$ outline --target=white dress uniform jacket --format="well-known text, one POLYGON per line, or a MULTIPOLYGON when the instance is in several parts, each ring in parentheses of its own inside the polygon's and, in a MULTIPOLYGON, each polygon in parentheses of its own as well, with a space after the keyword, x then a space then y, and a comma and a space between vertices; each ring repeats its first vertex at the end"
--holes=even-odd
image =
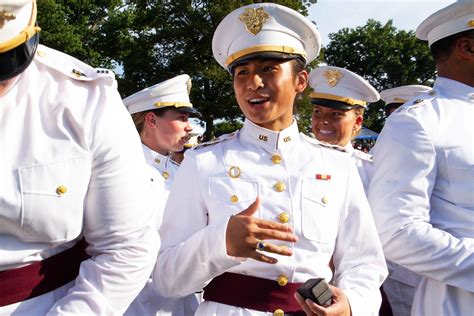
POLYGON ((141 289, 151 272, 159 246, 159 239, 154 224, 154 215, 148 201, 149 186, 145 184, 144 158, 137 133, 116 89, 116 80, 105 70, 97 70, 64 54, 40 45, 32 63, 18 78, 10 90, 0 98, 0 243, 0 270, 7 270, 49 257, 71 247, 83 235, 90 246, 86 249, 92 258, 83 262, 76 280, 56 290, 29 300, 0 308, 1 315, 13 313, 33 315, 54 314, 110 315, 122 313, 141 289))
POLYGON ((366 193, 368 191, 369 181, 369 173, 372 163, 372 158, 371 154, 366 153, 357 149, 354 149, 350 141, 344 148, 349 155, 350 155, 356 166, 360 177, 363 184, 364 190, 366 193))
POLYGON ((408 102, 389 117, 373 150, 374 162, 374 171, 369 190, 369 198, 387 258, 407 267, 423 276, 417 288, 411 315, 471 315, 474 308, 474 133, 472 125, 474 114, 474 88, 440 76, 436 81, 432 92, 419 96, 417 100, 408 102))
MULTIPOLYGON (((124 315, 129 316, 141 316, 158 315, 163 316, 167 315, 178 316, 182 316, 193 315, 199 303, 198 298, 194 295, 190 295, 184 298, 164 298, 156 291, 151 278, 147 282, 145 286, 127 310, 124 315)), ((161 224, 164 210, 174 176, 177 171, 179 166, 167 156, 162 155, 154 151, 142 143, 143 150, 149 169, 149 173, 153 189, 153 200, 152 204, 156 211, 156 228, 157 232, 161 224)))
MULTIPOLYGON (((346 153, 325 147, 318 142, 298 132, 296 122, 282 132, 275 132, 259 127, 246 119, 243 129, 213 145, 188 152, 179 170, 169 198, 160 232, 163 243, 154 275, 155 285, 167 296, 177 297, 187 295, 203 288, 214 277, 226 272, 231 272, 275 280, 281 275, 287 276, 289 282, 303 282, 312 277, 323 277, 344 290, 349 300, 354 315, 377 315, 380 302, 379 287, 387 273, 382 251, 363 189, 356 169, 346 153), (229 217, 247 208, 257 197, 261 196, 261 209, 254 215, 266 220, 279 221, 283 212, 299 238, 298 243, 285 245, 293 248, 293 256, 289 257, 276 255, 279 261, 274 265, 227 256, 226 247, 226 230, 229 217), (334 277, 329 265, 332 256, 336 269, 334 277), (331 175, 331 180, 317 180, 318 175, 331 175)), ((267 313, 211 302, 204 302, 198 308, 197 315, 263 315, 267 313)), ((271 241, 277 244, 284 244, 278 241, 271 241)))

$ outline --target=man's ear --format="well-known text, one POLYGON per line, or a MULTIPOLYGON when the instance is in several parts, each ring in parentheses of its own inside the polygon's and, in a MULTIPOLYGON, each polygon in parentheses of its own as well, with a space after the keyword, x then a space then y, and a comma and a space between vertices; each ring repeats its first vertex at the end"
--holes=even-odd
POLYGON ((462 37, 456 41, 456 49, 458 52, 461 58, 468 60, 474 61, 474 38, 462 37))
POLYGON ((297 93, 301 93, 304 91, 308 84, 308 72, 305 70, 303 70, 299 72, 296 79, 296 91, 297 93))

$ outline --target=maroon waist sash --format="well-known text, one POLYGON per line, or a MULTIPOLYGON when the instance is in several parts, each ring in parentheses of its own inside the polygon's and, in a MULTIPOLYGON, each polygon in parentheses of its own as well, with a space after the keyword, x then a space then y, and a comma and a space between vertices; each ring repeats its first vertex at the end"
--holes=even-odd
POLYGON ((81 262, 89 258, 85 250, 87 243, 83 239, 71 248, 41 261, 35 262, 26 266, 10 270, 0 271, 0 306, 5 306, 36 297, 51 291, 60 287, 75 279, 78 275, 81 262))
POLYGON ((224 304, 266 312, 273 312, 278 309, 282 310, 286 314, 305 315, 298 303, 294 298, 294 294, 301 283, 288 283, 284 286, 280 286, 277 281, 273 280, 255 277, 232 273, 225 273, 214 278, 204 289, 204 299, 208 301, 212 301, 224 304))

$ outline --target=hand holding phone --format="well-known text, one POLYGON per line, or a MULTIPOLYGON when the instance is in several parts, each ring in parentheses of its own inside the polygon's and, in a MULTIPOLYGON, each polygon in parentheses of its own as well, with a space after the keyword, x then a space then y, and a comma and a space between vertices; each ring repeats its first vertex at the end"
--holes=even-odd
POLYGON ((306 299, 310 299, 317 304, 326 307, 331 305, 332 299, 333 294, 329 287, 324 278, 313 278, 308 280, 297 289, 297 292, 306 299))

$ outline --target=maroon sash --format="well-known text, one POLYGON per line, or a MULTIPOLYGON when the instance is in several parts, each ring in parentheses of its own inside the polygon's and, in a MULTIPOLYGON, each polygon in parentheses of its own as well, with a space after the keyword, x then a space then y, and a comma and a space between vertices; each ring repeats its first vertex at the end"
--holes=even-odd
POLYGON ((78 275, 81 262, 89 258, 86 252, 87 243, 83 239, 71 248, 41 261, 35 262, 26 266, 10 270, 0 271, 0 306, 5 306, 36 297, 51 291, 60 287, 75 279, 78 275))
POLYGON ((282 310, 285 314, 301 315, 305 315, 298 303, 294 298, 294 294, 301 283, 288 283, 284 286, 280 286, 277 281, 273 280, 255 277, 232 273, 225 273, 214 278, 204 289, 204 299, 208 301, 212 301, 224 304, 266 312, 273 312, 278 309, 282 310))

